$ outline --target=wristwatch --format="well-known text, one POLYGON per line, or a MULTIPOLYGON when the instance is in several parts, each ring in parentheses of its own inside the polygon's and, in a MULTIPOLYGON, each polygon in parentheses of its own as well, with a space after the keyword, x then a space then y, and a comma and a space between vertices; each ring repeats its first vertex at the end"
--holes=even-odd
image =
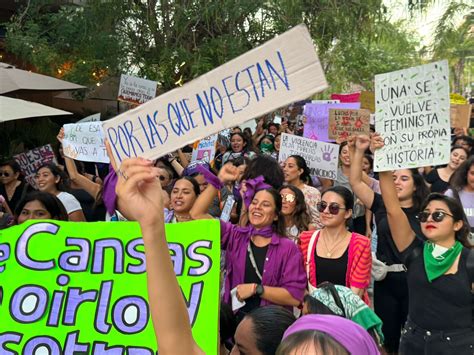
POLYGON ((264 291, 264 286, 260 284, 257 284, 255 294, 259 297, 261 297, 263 295, 264 291))

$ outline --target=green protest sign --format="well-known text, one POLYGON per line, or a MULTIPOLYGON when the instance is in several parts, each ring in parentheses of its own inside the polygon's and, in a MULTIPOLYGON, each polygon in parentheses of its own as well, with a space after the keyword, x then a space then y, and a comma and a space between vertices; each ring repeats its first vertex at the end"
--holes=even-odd
MULTIPOLYGON (((144 247, 139 226, 136 222, 117 222, 79 223, 52 221, 28 221, 23 224, 0 231, 0 285, 3 290, 3 297, 0 307, 0 347, 2 354, 72 354, 76 352, 86 354, 155 354, 157 349, 147 297, 144 247)), ((167 240, 175 271, 185 299, 193 329, 193 334, 198 343, 207 354, 217 354, 218 340, 219 278, 220 258, 219 221, 211 220, 166 225, 167 240)))

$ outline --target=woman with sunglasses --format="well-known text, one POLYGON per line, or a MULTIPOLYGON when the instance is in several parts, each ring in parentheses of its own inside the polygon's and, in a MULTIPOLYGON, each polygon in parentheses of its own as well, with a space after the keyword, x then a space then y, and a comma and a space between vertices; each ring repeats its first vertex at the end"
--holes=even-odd
POLYGON ((310 216, 310 224, 309 229, 313 230, 321 227, 320 216, 317 208, 315 207, 321 198, 319 190, 308 184, 312 184, 312 180, 310 175, 310 171, 304 158, 298 155, 290 155, 285 161, 283 165, 283 170, 285 182, 298 188, 303 192, 308 212, 310 216))
POLYGON ((347 230, 348 220, 352 217, 353 195, 347 188, 340 186, 334 186, 324 191, 320 201, 317 205, 324 228, 320 230, 303 232, 300 237, 301 249, 307 269, 308 285, 310 291, 319 284, 326 281, 350 288, 355 294, 359 296, 367 303, 369 302, 366 290, 369 285, 372 261, 371 257, 370 240, 366 237, 356 233, 352 233, 347 230))
POLYGON ((310 220, 303 193, 299 189, 292 185, 287 185, 279 189, 282 200, 282 214, 284 217, 286 236, 287 236, 296 243, 299 244, 299 236, 301 232, 308 230, 309 222, 310 220))
MULTIPOLYGON (((350 137, 348 141, 351 152, 350 181, 353 191, 359 198, 373 213, 377 230, 377 243, 376 258, 387 265, 385 277, 376 279, 374 283, 374 310, 383 321, 384 347, 387 353, 398 353, 401 331, 408 313, 408 287, 406 278, 405 267, 393 242, 392 231, 388 223, 386 205, 380 194, 374 192, 362 179, 362 163, 365 152, 369 148, 371 140, 366 134, 355 137, 350 137)), ((401 169, 394 171, 392 177, 396 186, 397 196, 397 205, 401 206, 410 223, 411 228, 415 234, 422 238, 419 221, 415 217, 418 212, 423 201, 429 192, 423 178, 416 169, 401 169)), ((374 134, 374 141, 380 137, 374 134)))
MULTIPOLYGON (((231 304, 231 291, 233 291, 239 301, 245 301, 245 305, 239 309, 239 318, 257 307, 273 304, 285 306, 290 310, 300 304, 303 298, 306 282, 301 255, 296 245, 284 236, 283 218, 281 214, 282 204, 280 193, 263 182, 263 177, 259 177, 254 185, 254 191, 250 192, 250 184, 246 184, 248 194, 244 198, 249 224, 244 227, 220 220, 221 228, 221 244, 226 253, 226 267, 227 273, 224 289, 224 302, 231 304)), ((218 191, 226 183, 236 181, 239 175, 238 168, 229 163, 221 168, 217 178, 208 171, 201 170, 208 180, 209 185, 203 193, 199 196, 190 213, 193 219, 206 219, 211 218, 207 211, 218 191)))
POLYGON ((19 164, 16 161, 13 160, 0 163, 0 193, 4 198, 8 206, 11 211, 15 211, 17 205, 25 195, 29 192, 33 191, 33 188, 27 183, 21 179, 21 173, 19 164))
MULTIPOLYGON (((381 172, 379 176, 381 189, 384 202, 387 207, 387 217, 392 233, 394 243, 407 269, 407 276, 409 291, 409 308, 408 317, 400 343, 400 353, 405 354, 451 354, 462 355, 473 354, 474 348, 473 297, 471 293, 471 285, 474 281, 474 255, 467 240, 470 229, 461 205, 457 200, 434 192, 425 200, 417 217, 421 225, 421 231, 427 240, 423 241, 418 238, 401 206, 391 172, 381 172)), ((378 136, 373 145, 378 148, 383 147, 383 140, 378 136)))

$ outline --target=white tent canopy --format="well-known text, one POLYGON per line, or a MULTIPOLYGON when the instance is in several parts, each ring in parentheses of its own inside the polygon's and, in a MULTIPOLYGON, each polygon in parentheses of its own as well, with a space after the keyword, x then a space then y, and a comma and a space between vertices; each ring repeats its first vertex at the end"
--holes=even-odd
POLYGON ((66 115, 72 114, 72 113, 37 103, 3 96, 0 96, 0 122, 15 120, 24 118, 49 116, 66 115))
POLYGON ((73 90, 85 88, 84 86, 79 85, 52 77, 18 69, 10 65, 4 63, 0 63, 0 94, 2 94, 22 89, 29 90, 48 90, 52 91, 69 90, 73 90))

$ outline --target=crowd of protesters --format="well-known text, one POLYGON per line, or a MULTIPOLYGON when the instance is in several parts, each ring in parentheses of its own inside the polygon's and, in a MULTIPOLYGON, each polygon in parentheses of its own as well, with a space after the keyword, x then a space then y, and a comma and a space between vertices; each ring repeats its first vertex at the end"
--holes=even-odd
MULTIPOLYGON (((220 220, 221 247, 224 252, 222 294, 220 313, 220 353, 243 354, 474 354, 474 329, 471 285, 474 281, 474 257, 471 251, 470 223, 474 222, 474 176, 473 139, 466 135, 454 136, 448 165, 374 173, 372 168, 374 151, 384 146, 379 134, 352 136, 340 145, 338 179, 333 181, 312 176, 304 158, 296 154, 279 162, 281 133, 300 134, 297 123, 284 112, 282 124, 260 119, 255 130, 235 128, 218 136, 216 154, 207 161, 191 161, 188 146, 155 161, 137 158, 124 161, 121 166, 84 163, 59 155, 56 163, 43 164, 36 172, 34 188, 24 181, 18 164, 13 159, 0 163, 0 228, 6 228, 33 219, 52 219, 78 222, 135 220, 140 224, 145 244, 151 312, 161 354, 202 354, 192 335, 185 304, 175 277, 165 238, 164 224, 215 218, 220 220), (226 205, 230 213, 222 213, 226 205)), ((61 144, 64 134, 61 130, 57 142, 61 144)))

